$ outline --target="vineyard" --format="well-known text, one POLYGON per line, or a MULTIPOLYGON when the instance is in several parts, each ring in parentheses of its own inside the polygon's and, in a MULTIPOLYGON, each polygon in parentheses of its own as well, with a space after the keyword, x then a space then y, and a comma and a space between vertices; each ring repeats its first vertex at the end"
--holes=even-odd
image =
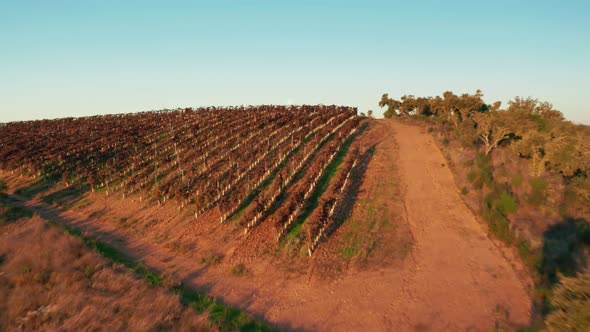
POLYGON ((172 206, 197 222, 214 210, 219 223, 239 222, 245 235, 263 222, 272 224, 278 242, 293 228, 305 226, 307 252, 310 256, 335 224, 334 213, 350 185, 350 175, 358 165, 359 151, 357 147, 348 150, 360 123, 355 107, 321 106, 268 106, 191 108, 120 115, 109 115, 0 124, 0 173, 71 187, 86 188, 95 193, 125 198, 133 197, 148 205, 172 206), (318 207, 306 218, 302 218, 320 181, 339 154, 343 160, 340 172, 322 196, 318 207))

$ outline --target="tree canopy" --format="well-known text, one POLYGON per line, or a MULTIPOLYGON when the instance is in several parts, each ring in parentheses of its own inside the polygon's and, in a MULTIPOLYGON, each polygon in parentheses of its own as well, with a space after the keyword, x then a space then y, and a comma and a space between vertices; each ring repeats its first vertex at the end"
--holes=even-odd
POLYGON ((490 155, 501 144, 509 145, 518 157, 528 159, 531 176, 539 176, 546 171, 558 172, 567 178, 581 173, 586 175, 590 167, 590 131, 588 126, 574 124, 566 120, 561 112, 555 109, 551 103, 528 97, 516 97, 508 103, 508 108, 502 109, 499 101, 489 104, 484 101, 482 90, 477 90, 472 94, 466 93, 458 95, 450 91, 443 92, 442 96, 426 97, 417 97, 413 95, 402 95, 399 100, 390 98, 388 94, 383 94, 378 106, 387 108, 383 115, 387 118, 398 117, 422 117, 431 118, 447 124, 454 129, 463 142, 470 143, 480 148, 485 155, 490 155))

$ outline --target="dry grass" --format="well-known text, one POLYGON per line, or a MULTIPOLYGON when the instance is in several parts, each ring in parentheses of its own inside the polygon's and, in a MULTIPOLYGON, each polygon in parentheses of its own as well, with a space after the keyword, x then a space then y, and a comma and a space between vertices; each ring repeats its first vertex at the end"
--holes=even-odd
POLYGON ((157 287, 151 287, 120 264, 112 265, 105 259, 86 247, 81 239, 68 235, 58 228, 46 224, 37 217, 0 227, 0 330, 21 330, 28 331, 51 330, 85 330, 100 331, 133 330, 149 331, 162 330, 208 330, 209 326, 206 315, 198 315, 192 310, 182 306, 179 296, 157 287))

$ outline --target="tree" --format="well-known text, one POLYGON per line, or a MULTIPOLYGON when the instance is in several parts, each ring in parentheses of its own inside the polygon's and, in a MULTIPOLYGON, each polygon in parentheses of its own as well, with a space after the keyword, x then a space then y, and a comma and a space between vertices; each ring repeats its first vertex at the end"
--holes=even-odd
POLYGON ((373 118, 373 111, 372 110, 368 110, 367 115, 369 118, 373 118))
POLYGON ((541 176, 545 166, 546 158, 546 146, 550 137, 544 133, 532 131, 527 131, 518 142, 517 146, 518 152, 521 156, 529 160, 530 175, 534 177, 541 176))
POLYGON ((490 107, 490 111, 496 111, 500 110, 500 108, 502 103, 501 101, 497 101, 493 103, 490 107))
POLYGON ((385 118, 390 118, 395 115, 399 115, 399 108, 402 102, 389 98, 388 93, 384 93, 378 105, 382 108, 386 106, 387 106, 387 110, 383 113, 385 118))
POLYGON ((508 111, 513 123, 519 127, 519 139, 515 147, 520 156, 529 160, 530 174, 535 177, 540 176, 547 166, 551 165, 566 176, 574 174, 579 167, 573 165, 584 158, 578 152, 578 142, 583 140, 576 139, 575 129, 571 123, 564 122, 561 112, 555 110, 551 104, 546 102, 540 102, 536 99, 517 97, 510 101, 508 111))
POLYGON ((515 133, 515 130, 510 118, 508 118, 504 112, 498 111, 492 111, 494 112, 478 113, 473 114, 472 118, 476 126, 476 133, 477 137, 484 145, 484 152, 487 157, 502 141, 509 139, 515 133))
POLYGON ((574 125, 568 122, 561 122, 553 131, 550 142, 545 149, 545 152, 552 168, 559 172, 564 176, 571 177, 579 173, 585 174, 590 168, 590 143, 588 139, 590 136, 590 131, 587 126, 581 125, 574 125))
POLYGON ((534 99, 530 97, 525 98, 521 97, 515 97, 514 99, 508 102, 509 106, 507 111, 518 112, 524 112, 531 115, 537 115, 547 120, 564 120, 563 114, 559 111, 554 109, 552 104, 548 102, 539 102, 538 99, 534 99))

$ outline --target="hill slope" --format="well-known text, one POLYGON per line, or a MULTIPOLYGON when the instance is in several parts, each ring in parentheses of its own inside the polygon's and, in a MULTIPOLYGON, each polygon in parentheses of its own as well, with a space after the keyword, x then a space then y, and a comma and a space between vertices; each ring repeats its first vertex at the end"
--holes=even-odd
MULTIPOLYGON (((503 323, 526 324, 530 318, 530 302, 524 286, 498 248, 487 237, 482 227, 460 199, 457 188, 441 154, 430 137, 419 129, 384 120, 370 120, 353 141, 351 151, 358 147, 358 157, 367 156, 367 169, 353 176, 349 190, 355 194, 350 211, 309 259, 305 247, 297 246, 288 235, 279 245, 269 234, 274 214, 245 234, 239 224, 231 221, 221 224, 218 218, 205 214, 195 221, 192 215, 179 214, 176 205, 147 205, 136 198, 87 192, 63 210, 60 195, 50 206, 46 197, 61 191, 50 189, 29 199, 13 194, 43 217, 68 224, 96 236, 135 259, 140 259, 152 268, 174 274, 188 285, 222 299, 272 323, 282 329, 329 330, 426 330, 462 330, 473 328, 488 330, 503 323), (173 245, 186 243, 187 247, 173 245)), ((341 164, 321 161, 316 155, 302 173, 308 177, 324 164, 333 165, 334 175, 325 179, 316 196, 333 190, 347 167, 350 153, 343 153, 341 164)), ((311 219, 327 200, 319 199, 312 211, 304 213, 311 219)), ((285 194, 278 202, 285 202, 297 190, 292 186, 285 188, 285 194)), ((14 176, 5 176, 14 190, 20 180, 14 176)))

